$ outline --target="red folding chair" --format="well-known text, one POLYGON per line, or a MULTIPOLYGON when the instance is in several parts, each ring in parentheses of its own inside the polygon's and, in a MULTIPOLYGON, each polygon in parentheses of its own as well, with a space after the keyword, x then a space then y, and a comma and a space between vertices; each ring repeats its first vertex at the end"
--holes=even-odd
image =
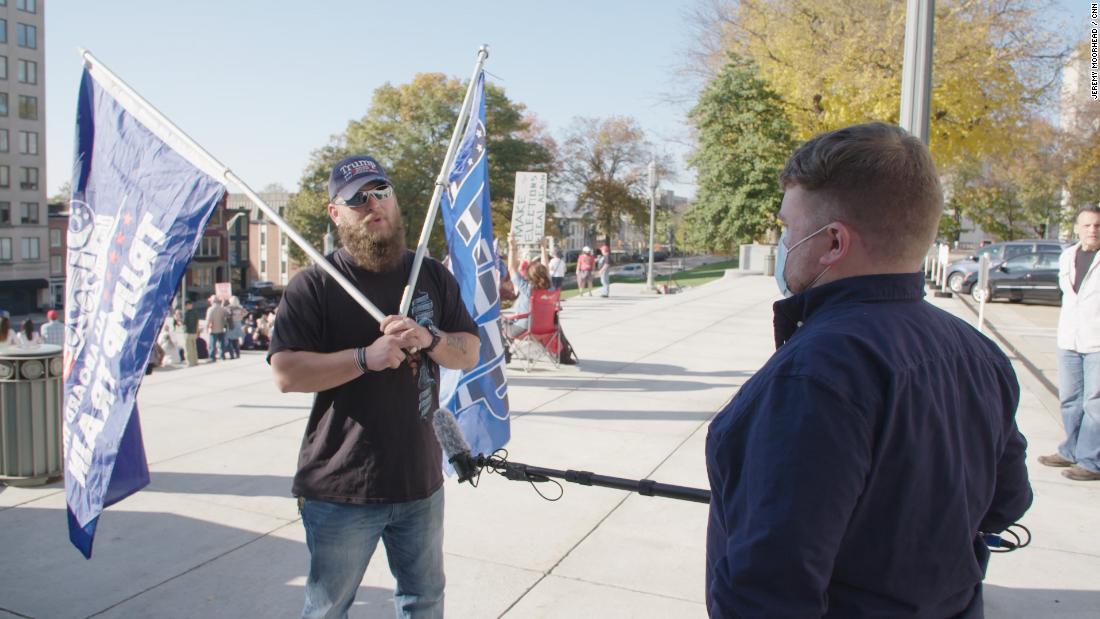
POLYGON ((560 311, 560 290, 542 290, 536 289, 531 291, 530 311, 522 314, 504 315, 506 319, 513 321, 528 317, 528 326, 526 330, 515 335, 511 335, 510 325, 505 325, 505 335, 512 357, 524 360, 524 371, 529 371, 536 361, 542 358, 549 360, 556 369, 559 365, 562 346, 562 337, 556 314, 560 311))

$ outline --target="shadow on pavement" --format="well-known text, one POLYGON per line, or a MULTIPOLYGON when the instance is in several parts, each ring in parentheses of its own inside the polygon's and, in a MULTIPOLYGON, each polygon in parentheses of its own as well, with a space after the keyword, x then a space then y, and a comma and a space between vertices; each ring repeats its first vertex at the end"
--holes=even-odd
POLYGON ((215 494, 248 497, 267 496, 279 498, 291 498, 291 486, 292 478, 288 476, 262 475, 247 475, 200 473, 163 472, 151 471, 150 476, 150 485, 142 491, 155 492, 191 494, 215 494))
POLYGON ((606 374, 611 373, 624 373, 679 377, 684 376, 701 377, 705 376, 734 378, 752 376, 754 371, 723 370, 707 371, 690 371, 680 366, 668 364, 655 363, 614 361, 585 358, 581 360, 577 367, 584 373, 606 374))
MULTIPOLYGON (((710 390, 717 388, 729 388, 731 397, 740 383, 727 385, 703 383, 690 380, 668 380, 637 378, 624 378, 616 376, 609 376, 580 383, 553 378, 544 378, 520 375, 508 377, 508 383, 513 386, 531 387, 555 391, 589 391, 596 393, 601 391, 650 393, 655 392, 678 392, 710 390)), ((745 373, 746 378, 752 373, 745 373)))
MULTIPOLYGON (((28 617, 138 617, 181 618, 299 617, 303 603, 308 554, 304 542, 168 513, 107 511, 100 524, 93 558, 85 561, 69 543, 65 529, 65 517, 61 509, 22 508, 8 513, 0 530, 0 546, 20 560, 0 562, 0 610, 28 617)), ((394 613, 391 588, 360 586, 352 616, 392 617, 394 613)), ((302 527, 297 521, 280 528, 302 527)), ((380 551, 374 559, 382 560, 380 551)))

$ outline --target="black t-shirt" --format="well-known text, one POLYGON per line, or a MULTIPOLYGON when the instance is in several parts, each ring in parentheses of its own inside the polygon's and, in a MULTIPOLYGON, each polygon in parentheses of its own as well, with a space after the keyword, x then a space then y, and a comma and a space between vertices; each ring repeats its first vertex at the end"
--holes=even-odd
POLYGON ((1085 276, 1087 273, 1096 255, 1097 250, 1087 251, 1079 247, 1075 256, 1075 279, 1073 283, 1073 288, 1074 292, 1078 292, 1085 276))
MULTIPOLYGON (((292 487, 293 495, 334 502, 363 503, 403 502, 427 498, 442 485, 441 450, 432 428, 431 414, 438 405, 439 367, 425 356, 417 376, 407 366, 366 374, 340 386, 316 394, 300 450, 298 468, 292 487)), ((328 274, 314 264, 293 277, 280 302, 268 357, 284 349, 327 353, 369 345, 381 336, 378 323, 328 274)), ((456 280, 438 261, 424 258, 410 313, 418 321, 428 316, 442 332, 479 332, 463 305, 456 280)), ((400 268, 390 273, 375 273, 359 268, 346 250, 339 249, 327 258, 386 315, 396 314, 414 255, 408 251, 400 268)))

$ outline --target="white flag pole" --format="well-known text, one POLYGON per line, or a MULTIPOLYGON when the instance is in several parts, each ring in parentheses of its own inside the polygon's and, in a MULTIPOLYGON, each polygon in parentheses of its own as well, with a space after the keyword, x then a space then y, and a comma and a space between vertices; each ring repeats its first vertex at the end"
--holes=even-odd
POLYGON ((186 159, 211 177, 224 179, 235 185, 274 223, 309 256, 312 261, 333 277, 346 292, 380 323, 386 316, 364 294, 318 252, 272 208, 268 205, 241 179, 197 143, 127 84, 85 49, 77 49, 90 73, 103 88, 112 94, 123 107, 159 138, 171 146, 186 159))
POLYGON ((443 165, 437 180, 422 229, 408 281, 403 293, 397 315, 407 315, 412 302, 412 297, 435 219, 438 213, 442 192, 446 186, 448 175, 452 167, 463 128, 472 106, 472 96, 478 76, 489 54, 488 45, 482 45, 478 51, 478 57, 448 148, 443 165))

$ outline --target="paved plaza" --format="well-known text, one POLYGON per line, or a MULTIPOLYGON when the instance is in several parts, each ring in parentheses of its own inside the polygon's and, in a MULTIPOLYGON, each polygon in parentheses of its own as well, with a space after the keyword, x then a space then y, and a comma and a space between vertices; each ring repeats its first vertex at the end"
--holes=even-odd
MULTIPOLYGON (((245 352, 237 361, 158 371, 145 379, 138 401, 152 481, 148 488, 106 511, 101 520, 93 559, 86 562, 67 540, 63 489, 58 484, 37 488, 0 487, 0 619, 88 617, 296 617, 301 609, 307 564, 304 535, 289 488, 312 396, 276 392, 262 354, 245 352)), ((772 277, 732 273, 722 280, 669 296, 643 294, 640 285, 615 284, 611 298, 586 297, 567 300, 561 321, 582 362, 555 369, 544 362, 530 371, 508 370, 512 420, 511 461, 705 488, 704 442, 708 421, 773 352, 771 304, 778 297, 772 277)), ((446 482, 447 617, 505 617, 704 617, 705 505, 564 483, 564 495, 554 503, 541 498, 532 485, 483 473, 478 488, 446 482)), ((992 558, 986 589, 987 617, 1100 617, 1100 483, 1072 482, 1035 462, 1036 455, 1052 452, 1063 435, 1056 397, 1028 366, 1057 379, 1052 371, 1056 309, 993 304, 986 313, 1016 359, 1022 390, 1018 422, 1030 441, 1028 461, 1037 500, 1023 521, 1035 535, 1030 548, 992 558)), ((392 617, 392 581, 380 546, 351 613, 357 617, 392 617)), ((929 300, 973 323, 975 315, 961 299, 929 300)), ((551 499, 559 494, 555 485, 537 485, 551 499)), ((791 453, 791 466, 814 466, 791 453)))

